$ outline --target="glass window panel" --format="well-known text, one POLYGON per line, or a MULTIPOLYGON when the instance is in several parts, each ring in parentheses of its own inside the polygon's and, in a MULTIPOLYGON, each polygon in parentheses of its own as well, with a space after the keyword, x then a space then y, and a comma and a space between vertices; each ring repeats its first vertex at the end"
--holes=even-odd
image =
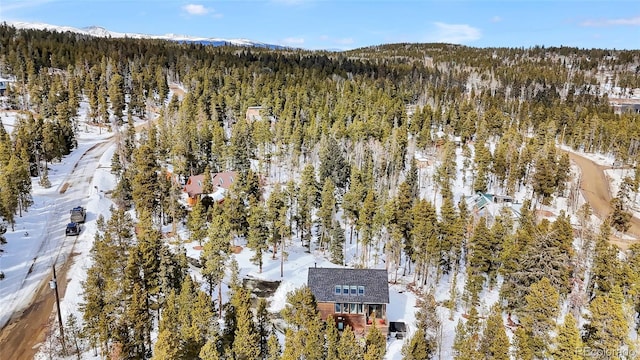
POLYGON ((352 296, 356 296, 357 294, 357 286, 351 286, 350 289, 350 295, 352 296))
POLYGON ((353 314, 357 313, 357 304, 353 303, 351 304, 350 305, 350 313, 354 313, 353 314))
POLYGON ((357 309, 358 307, 357 312, 358 314, 362 314, 363 312, 363 304, 359 303, 361 304, 356 304, 358 305, 357 309))
POLYGON ((343 285, 343 295, 348 295, 349 293, 349 286, 347 285, 343 285))
POLYGON ((360 296, 364 296, 364 286, 358 286, 358 295, 360 296))
POLYGON ((336 313, 340 313, 341 311, 341 306, 338 302, 337 304, 336 302, 334 312, 336 313))
POLYGON ((341 295, 341 287, 340 285, 336 285, 335 288, 335 294, 339 295, 340 293, 341 295))

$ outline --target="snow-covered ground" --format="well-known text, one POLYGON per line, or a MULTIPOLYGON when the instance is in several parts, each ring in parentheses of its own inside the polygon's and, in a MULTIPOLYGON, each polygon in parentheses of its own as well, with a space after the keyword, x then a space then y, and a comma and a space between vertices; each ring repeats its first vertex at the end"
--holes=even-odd
MULTIPOLYGON (((82 124, 80 128, 78 148, 58 163, 50 164, 49 177, 53 187, 44 190, 34 178, 34 205, 18 219, 15 229, 7 231, 8 244, 4 245, 4 253, 0 253, 0 270, 4 271, 6 277, 0 284, 0 327, 7 323, 11 315, 27 306, 39 285, 51 276, 51 267, 54 263, 61 264, 73 251, 73 264, 67 274, 68 280, 67 289, 61 300, 61 312, 65 320, 71 313, 80 318, 79 306, 82 301, 82 282, 90 265, 90 251, 96 230, 95 221, 99 214, 109 217, 109 209, 114 203, 103 194, 115 188, 115 179, 110 172, 110 163, 115 148, 107 132, 82 124), (88 209, 87 220, 79 237, 64 237, 64 226, 68 221, 69 209, 80 204, 88 209), (65 191, 60 192, 69 183, 65 191)), ((288 258, 284 265, 284 276, 280 277, 280 258, 273 260, 269 252, 265 252, 263 272, 258 274, 257 267, 251 263, 252 252, 240 240, 237 244, 244 247, 240 253, 233 255, 239 264, 241 276, 281 282, 279 288, 269 299, 271 312, 276 312, 284 308, 287 293, 307 283, 307 269, 314 266, 325 267, 334 267, 320 251, 314 250, 310 253, 295 240, 287 249, 288 258)), ((412 274, 405 278, 399 278, 398 284, 390 284, 390 304, 387 311, 388 321, 403 321, 408 325, 409 335, 414 331, 416 307, 420 295, 410 291, 407 285, 414 279, 412 274)), ((441 326, 439 338, 440 350, 438 358, 449 359, 453 357, 452 347, 457 323, 463 317, 464 309, 460 305, 452 311, 442 305, 438 309, 441 326)), ((435 185, 432 180, 434 168, 440 163, 435 156, 420 159, 431 164, 419 172, 421 197, 434 199, 435 185)), ((456 149, 458 175, 453 185, 456 201, 471 195, 469 178, 464 182, 465 169, 461 149, 456 149)), ((449 300, 452 280, 449 274, 440 280, 434 291, 435 300, 441 305, 449 300)), ((488 314, 491 305, 498 300, 498 285, 492 289, 485 289, 480 296, 482 303, 478 310, 481 316, 488 314)), ((402 358, 401 351, 404 340, 389 339, 386 359, 397 360, 402 358)), ((10 132, 16 120, 15 113, 0 112, 0 120, 10 132)), ((187 256, 199 258, 200 252, 193 243, 186 243, 187 256)), ((456 280, 458 294, 462 294, 465 281, 464 267, 456 280)), ((590 156, 602 165, 611 165, 613 160, 603 156, 590 156)), ((356 242, 346 248, 347 259, 354 258, 356 242)), ((514 196, 518 202, 529 195, 526 188, 514 196)), ((83 355, 83 359, 98 359, 90 350, 83 355)), ((565 208, 564 199, 557 199, 555 209, 565 208)), ((84 102, 80 110, 80 118, 87 111, 84 102)), ((182 239, 188 238, 183 227, 179 233, 182 239)), ((620 179, 621 175, 614 173, 610 177, 620 179)), ((37 358, 47 358, 42 351, 37 358)), ((283 172, 276 172, 279 180, 283 172)), ((381 261, 376 267, 385 267, 381 261)))
MULTIPOLYGON (((85 131, 80 132, 78 138, 78 148, 59 162, 49 164, 49 179, 52 187, 45 189, 38 184, 38 177, 32 180, 34 204, 20 217, 16 216, 16 224, 13 229, 9 228, 5 236, 7 243, 2 247, 4 251, 0 255, 0 270, 4 272, 6 278, 0 282, 0 301, 3 305, 0 309, 0 328, 7 324, 12 314, 21 311, 30 303, 42 281, 51 276, 51 267, 55 264, 62 264, 72 251, 77 243, 92 241, 92 235, 84 230, 79 237, 65 237, 65 227, 69 220, 69 210, 76 206, 86 206, 89 199, 93 196, 97 196, 93 179, 98 167, 110 165, 96 162, 95 158, 101 154, 110 143, 108 133, 99 134, 92 128, 87 127, 85 131)), ((2 114, 3 124, 13 124, 16 117, 2 114)), ((94 210, 89 210, 86 220, 90 221, 97 216, 94 210)))
MULTIPOLYGON (((65 294, 61 294, 61 310, 63 321, 71 314, 80 319, 82 315, 79 310, 82 299, 82 283, 86 278, 86 271, 91 266, 90 251, 96 230, 96 219, 101 214, 108 217, 112 201, 104 195, 116 186, 115 177, 110 172, 110 164, 115 147, 109 132, 81 123, 78 136, 78 148, 59 162, 49 164, 49 176, 52 186, 47 189, 40 187, 37 177, 33 179, 33 206, 16 220, 16 226, 5 234, 8 242, 3 246, 4 252, 0 254, 0 268, 5 274, 5 279, 0 282, 0 328, 10 320, 12 315, 26 309, 42 282, 51 279, 53 264, 62 265, 73 252, 72 264, 67 273, 67 288, 65 294), (87 220, 79 237, 66 237, 63 231, 69 219, 69 210, 76 206, 83 206, 88 209, 87 220)), ((239 254, 234 255, 240 267, 241 276, 282 281, 280 287, 270 299, 270 310, 276 312, 284 308, 288 292, 307 283, 307 268, 314 266, 334 267, 321 252, 313 251, 309 253, 298 243, 292 243, 288 249, 288 257, 284 267, 284 277, 280 276, 280 259, 271 260, 271 253, 265 253, 263 273, 258 274, 256 266, 251 263, 252 251, 245 247, 239 254)), ((391 302, 387 315, 389 321, 405 321, 411 333, 415 317, 417 297, 401 284, 389 286, 391 302)), ((12 132, 17 116, 15 112, 0 111, 0 118, 7 132, 12 132)), ((390 339, 387 359, 401 359, 402 340, 390 339)), ((186 243, 188 257, 199 258, 199 250, 194 249, 196 244, 186 243)), ((45 343, 36 358, 47 358, 45 343)), ((80 110, 80 119, 85 119, 86 105, 83 101, 80 110)), ((90 351, 82 355, 84 359, 98 358, 90 351)), ((347 252, 355 252, 355 243, 347 252)), ((182 238, 188 238, 182 229, 182 238)))
POLYGON ((0 124, 2 124, 7 132, 10 134, 12 133, 16 122, 16 118, 17 114, 15 111, 9 111, 4 110, 0 111, 0 124))
MULTIPOLYGON (((93 192, 89 194, 84 205, 95 215, 88 218, 82 233, 74 245, 73 252, 78 255, 74 257, 74 264, 68 272, 68 288, 61 301, 61 310, 64 319, 72 314, 81 319, 79 306, 82 301, 82 282, 86 277, 86 272, 91 264, 89 255, 92 243, 93 235, 96 231, 95 219, 99 213, 108 216, 110 207, 112 203, 110 199, 103 196, 102 191, 107 191, 115 187, 115 179, 108 169, 114 149, 113 145, 99 157, 97 169, 90 183, 91 187, 97 186, 102 192, 93 192)), ((287 293, 307 283, 307 269, 314 266, 335 267, 319 252, 313 251, 309 254, 299 243, 293 244, 288 248, 289 255, 284 267, 284 276, 280 277, 280 258, 272 260, 269 252, 264 253, 264 263, 263 272, 259 275, 257 267, 251 263, 252 252, 241 241, 237 243, 244 248, 239 254, 234 255, 240 267, 240 274, 242 278, 248 277, 261 279, 282 281, 278 289, 270 299, 270 311, 276 312, 285 307, 287 293)), ((410 330, 415 320, 416 302, 416 295, 409 292, 403 285, 391 285, 390 290, 391 303, 389 307, 387 316, 389 321, 403 321, 408 324, 410 330)), ((401 359, 402 340, 390 339, 387 359, 401 359)), ((188 257, 199 258, 201 250, 196 250, 196 243, 185 243, 188 257)), ((98 359, 90 352, 83 354, 83 359, 98 359)), ((37 219, 37 214, 43 215, 35 206, 31 212, 37 219)), ((181 238, 187 238, 185 230, 181 228, 181 238)), ((47 356, 41 352, 37 357, 43 359, 47 356)), ((49 272, 44 271, 43 276, 48 276, 49 272)), ((450 342, 454 341, 451 335, 450 342)), ((19 260, 17 255, 14 260, 19 260)))

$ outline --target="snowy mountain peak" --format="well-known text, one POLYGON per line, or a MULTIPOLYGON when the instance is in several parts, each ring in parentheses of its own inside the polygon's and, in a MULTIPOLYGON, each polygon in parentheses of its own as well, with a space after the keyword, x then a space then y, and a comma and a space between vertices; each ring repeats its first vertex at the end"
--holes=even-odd
POLYGON ((92 35, 100 37, 108 37, 110 36, 110 32, 106 29, 102 27, 96 26, 89 26, 91 27, 87 27, 80 29, 92 35))
POLYGON ((246 46, 265 47, 273 49, 280 49, 284 48, 283 46, 275 45, 244 39, 228 39, 218 38, 198 37, 186 35, 180 35, 171 33, 163 35, 154 35, 134 33, 122 33, 111 31, 99 26, 90 26, 82 28, 77 28, 66 26, 61 26, 42 23, 35 23, 15 21, 5 21, 7 25, 20 29, 29 29, 44 30, 60 32, 69 32, 98 37, 125 38, 123 37, 138 39, 159 39, 171 41, 188 42, 201 43, 199 44, 218 46, 227 45, 246 46))

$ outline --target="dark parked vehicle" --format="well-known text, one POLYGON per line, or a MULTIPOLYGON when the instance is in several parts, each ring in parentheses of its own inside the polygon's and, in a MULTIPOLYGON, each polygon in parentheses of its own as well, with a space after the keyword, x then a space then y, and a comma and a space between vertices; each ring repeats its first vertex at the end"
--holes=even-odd
POLYGON ((75 236, 79 235, 81 230, 79 224, 75 222, 72 222, 68 224, 67 225, 65 233, 66 236, 75 236))

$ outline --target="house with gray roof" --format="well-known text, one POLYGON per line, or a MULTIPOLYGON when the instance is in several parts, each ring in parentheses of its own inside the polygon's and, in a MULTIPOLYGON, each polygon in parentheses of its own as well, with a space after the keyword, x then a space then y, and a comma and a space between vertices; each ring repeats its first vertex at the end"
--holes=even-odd
POLYGON ((386 309, 389 302, 389 288, 387 271, 383 269, 361 269, 312 267, 308 269, 308 285, 316 300, 322 319, 326 320, 331 314, 340 330, 349 325, 358 334, 364 335, 374 325, 384 334, 388 334, 388 323, 386 313, 386 309))

